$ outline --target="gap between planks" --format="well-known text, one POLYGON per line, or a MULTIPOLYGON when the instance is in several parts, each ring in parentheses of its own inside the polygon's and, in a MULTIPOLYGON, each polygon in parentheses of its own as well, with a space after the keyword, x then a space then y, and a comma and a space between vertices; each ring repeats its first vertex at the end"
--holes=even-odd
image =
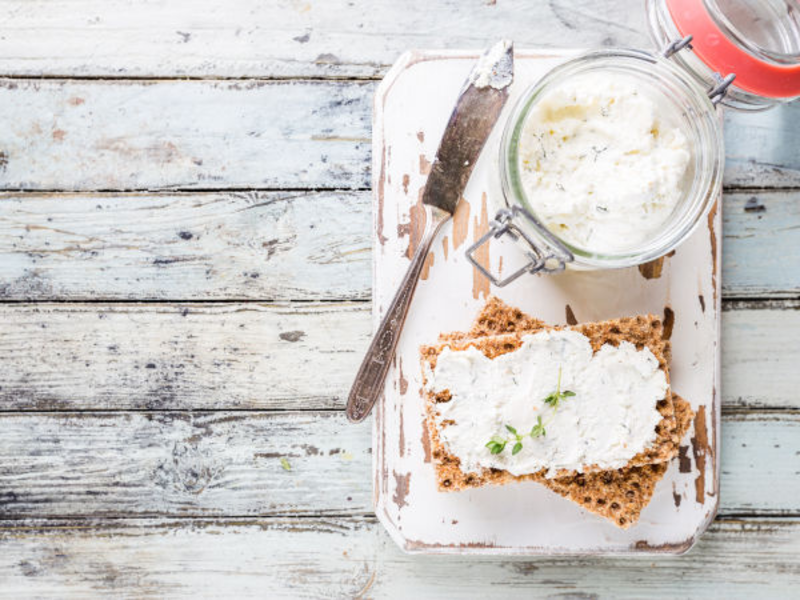
MULTIPOLYGON (((57 523, 59 527, 74 526, 81 528, 111 526, 117 523, 123 525, 129 522, 166 521, 203 523, 214 524, 218 523, 237 524, 255 524, 284 520, 322 521, 331 520, 346 520, 354 523, 361 522, 377 525, 379 522, 373 511, 359 513, 291 514, 271 514, 267 516, 240 515, 232 514, 222 516, 192 515, 160 516, 132 515, 119 516, 105 515, 98 517, 93 515, 81 516, 68 515, 64 516, 28 517, 15 517, 0 516, 0 531, 7 525, 12 525, 15 529, 36 531, 52 522, 57 523)), ((772 526, 778 523, 782 523, 800 526, 800 512, 775 515, 753 514, 732 512, 715 516, 713 523, 757 525, 761 523, 772 526)))
MULTIPOLYGON (((95 299, 75 300, 54 298, 40 300, 18 299, 0 299, 0 306, 7 305, 39 305, 43 304, 76 305, 122 305, 187 305, 196 304, 200 305, 263 304, 289 308, 293 305, 336 304, 353 304, 360 305, 373 302, 371 297, 363 298, 342 297, 337 298, 303 299, 242 298, 210 299, 179 298, 167 299, 95 299)), ((735 296, 722 297, 722 312, 745 310, 767 309, 786 310, 795 310, 800 309, 800 295, 794 295, 790 297, 777 297, 773 296, 755 297, 750 296, 739 298, 735 296)))
MULTIPOLYGON (((74 197, 108 196, 109 195, 122 196, 191 194, 198 195, 206 193, 210 194, 227 193, 332 193, 372 192, 373 188, 369 186, 347 188, 343 187, 291 187, 283 185, 275 187, 241 186, 226 185, 218 187, 176 187, 138 188, 103 188, 84 190, 78 190, 66 188, 37 189, 25 188, 1 188, 0 195, 16 195, 74 197)), ((738 184, 723 185, 723 194, 795 193, 800 191, 800 186, 747 186, 738 184)))
MULTIPOLYGON (((99 408, 63 408, 27 410, 23 409, 0 409, 0 416, 68 416, 72 414, 89 417, 94 415, 103 416, 111 416, 131 414, 146 415, 188 415, 192 416, 215 415, 221 413, 247 414, 268 416, 273 415, 310 414, 333 415, 345 412, 346 407, 278 407, 262 408, 256 407, 246 408, 226 407, 222 406, 218 408, 162 408, 156 409, 136 407, 107 409, 99 408)), ((722 416, 729 417, 761 415, 767 417, 774 414, 779 420, 789 416, 800 415, 800 408, 789 406, 743 406, 737 405, 731 406, 723 404, 721 408, 722 416)))
MULTIPOLYGON (((71 82, 101 82, 123 83, 128 81, 133 82, 181 82, 185 81, 220 82, 234 81, 249 82, 322 82, 368 82, 381 81, 385 74, 365 75, 315 75, 267 75, 263 76, 245 75, 236 76, 214 75, 205 76, 197 75, 176 76, 124 75, 74 75, 53 73, 49 74, 33 75, 6 73, 0 73, 0 80, 51 81, 66 83, 71 82)), ((383 65, 387 71, 392 65, 383 65)))

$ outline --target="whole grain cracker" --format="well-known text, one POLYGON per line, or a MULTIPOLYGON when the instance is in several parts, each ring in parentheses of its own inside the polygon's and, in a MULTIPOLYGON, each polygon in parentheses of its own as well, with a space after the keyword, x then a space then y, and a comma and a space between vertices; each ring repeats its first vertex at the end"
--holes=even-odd
MULTIPOLYGON (((624 529, 629 527, 637 522, 643 509, 648 505, 655 491, 656 484, 664 477, 670 462, 662 462, 653 464, 592 473, 566 478, 561 478, 539 481, 545 486, 560 495, 580 505, 588 511, 603 517, 624 529)), ((673 395, 677 421, 677 434, 681 439, 687 433, 694 415, 688 402, 677 395, 673 395)))
MULTIPOLYGON (((503 470, 489 469, 478 475, 461 473, 457 463, 458 459, 447 454, 439 439, 432 412, 428 411, 428 427, 433 455, 436 462, 437 478, 440 489, 447 490, 491 484, 506 484, 510 479, 538 481, 555 492, 581 505, 587 510, 610 520, 619 527, 626 528, 637 522, 642 510, 649 502, 654 492, 656 483, 662 478, 667 469, 667 462, 663 462, 608 471, 602 471, 549 479, 544 478, 540 473, 514 477, 503 470), (454 488, 453 481, 462 484, 454 488)), ((490 297, 469 332, 456 332, 440 335, 440 341, 456 341, 496 335, 509 331, 533 333, 544 328, 544 323, 505 303, 495 297, 490 297)), ((688 403, 678 396, 672 396, 673 410, 677 419, 670 454, 677 454, 678 443, 688 430, 693 414, 688 403)), ((669 360, 670 347, 666 340, 662 340, 665 360, 669 360)))

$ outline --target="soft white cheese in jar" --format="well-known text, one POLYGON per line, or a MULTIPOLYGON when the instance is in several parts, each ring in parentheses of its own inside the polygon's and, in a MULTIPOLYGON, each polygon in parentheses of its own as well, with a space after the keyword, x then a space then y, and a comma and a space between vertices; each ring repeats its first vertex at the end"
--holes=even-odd
POLYGON ((460 458, 462 471, 477 472, 484 468, 505 469, 516 476, 545 470, 553 477, 560 468, 582 472, 586 467, 595 465, 604 469, 615 469, 626 465, 634 456, 652 445, 657 436, 655 428, 662 418, 656 404, 665 397, 668 388, 666 377, 653 353, 647 348, 639 350, 630 342, 623 342, 617 347, 607 344, 594 354, 588 338, 581 333, 566 330, 541 332, 524 336, 522 347, 491 360, 473 346, 460 352, 445 348, 438 358, 436 368, 426 372, 427 388, 433 393, 449 390, 452 400, 438 404, 437 426, 441 440, 450 453, 460 458), (546 433, 537 437, 524 437, 521 450, 513 455, 514 440, 506 426, 510 425, 520 434, 528 434, 540 420, 546 433), (485 445, 496 436, 513 439, 501 453, 493 454, 485 445), (575 393, 560 401, 555 408, 544 400, 558 388, 559 370, 561 391, 575 393))
POLYGON ((630 77, 622 74, 582 74, 565 80, 545 93, 531 108, 520 138, 520 179, 532 209, 548 229, 573 246, 595 253, 621 253, 654 237, 664 225, 684 195, 691 154, 689 143, 666 106, 661 106, 630 77))

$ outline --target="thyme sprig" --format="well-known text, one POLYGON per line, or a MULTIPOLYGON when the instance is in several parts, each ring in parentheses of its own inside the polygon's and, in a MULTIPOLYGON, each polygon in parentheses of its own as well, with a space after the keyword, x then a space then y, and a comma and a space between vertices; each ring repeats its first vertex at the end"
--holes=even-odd
POLYGON ((544 423, 541 415, 537 416, 537 422, 528 433, 520 434, 515 427, 508 424, 505 425, 506 430, 511 434, 510 438, 503 437, 498 435, 493 436, 485 445, 490 451, 493 456, 502 453, 508 443, 514 442, 512 449, 512 455, 516 455, 522 450, 524 438, 529 437, 533 439, 540 437, 546 436, 546 426, 550 424, 554 418, 560 403, 568 398, 576 396, 575 392, 568 390, 561 391, 561 384, 562 368, 559 367, 557 386, 556 391, 544 398, 543 402, 553 409, 548 420, 544 423))
POLYGON ((557 386, 557 390, 544 399, 544 403, 556 409, 558 408, 559 403, 569 397, 575 396, 575 392, 567 390, 563 392, 561 390, 561 382, 562 370, 560 366, 559 368, 557 386))
POLYGON ((537 416, 537 423, 533 427, 530 433, 530 437, 535 439, 536 437, 546 436, 545 424, 543 424, 541 416, 537 416))
POLYGON ((539 416, 536 423, 528 433, 520 434, 513 426, 506 424, 505 427, 512 437, 510 438, 504 438, 500 436, 493 436, 491 440, 486 444, 492 454, 498 454, 502 452, 508 443, 514 442, 511 455, 515 455, 521 451, 523 447, 523 438, 528 437, 534 438, 545 435, 545 431, 541 416, 539 416))

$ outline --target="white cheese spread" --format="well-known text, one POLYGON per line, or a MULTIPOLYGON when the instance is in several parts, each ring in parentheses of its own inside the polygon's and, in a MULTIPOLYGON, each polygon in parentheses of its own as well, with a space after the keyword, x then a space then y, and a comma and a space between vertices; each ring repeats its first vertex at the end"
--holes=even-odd
POLYGON ((490 87, 500 90, 509 86, 513 80, 513 60, 510 52, 511 42, 506 39, 496 44, 480 57, 471 74, 470 80, 473 86, 480 89, 490 87))
POLYGON ((652 444, 656 437, 655 428, 662 418, 656 405, 667 393, 666 377, 650 349, 637 350, 633 344, 624 341, 617 347, 607 344, 593 354, 589 339, 581 333, 565 330, 541 332, 524 336, 522 347, 491 360, 473 346, 460 352, 445 348, 439 356, 435 370, 427 369, 427 389, 434 393, 449 390, 452 400, 437 404, 437 425, 442 442, 450 453, 460 458, 463 472, 476 472, 484 468, 505 469, 516 476, 548 469, 548 476, 554 476, 559 468, 583 472, 585 467, 595 465, 604 469, 620 468, 652 444), (523 447, 516 455, 512 454, 513 440, 500 454, 492 454, 486 445, 494 436, 511 437, 505 426, 510 424, 520 434, 529 433, 537 423, 538 416, 545 425, 545 436, 522 439, 523 447), (574 392, 574 396, 563 399, 555 409, 543 401, 558 387, 559 369, 561 390, 574 392))
POLYGON ((601 253, 619 253, 632 248, 651 238, 659 231, 683 197, 691 154, 688 142, 668 107, 659 105, 628 76, 617 74, 609 75, 583 74, 566 80, 544 94, 532 107, 520 138, 521 181, 532 208, 548 229, 569 243, 585 250, 601 253))

